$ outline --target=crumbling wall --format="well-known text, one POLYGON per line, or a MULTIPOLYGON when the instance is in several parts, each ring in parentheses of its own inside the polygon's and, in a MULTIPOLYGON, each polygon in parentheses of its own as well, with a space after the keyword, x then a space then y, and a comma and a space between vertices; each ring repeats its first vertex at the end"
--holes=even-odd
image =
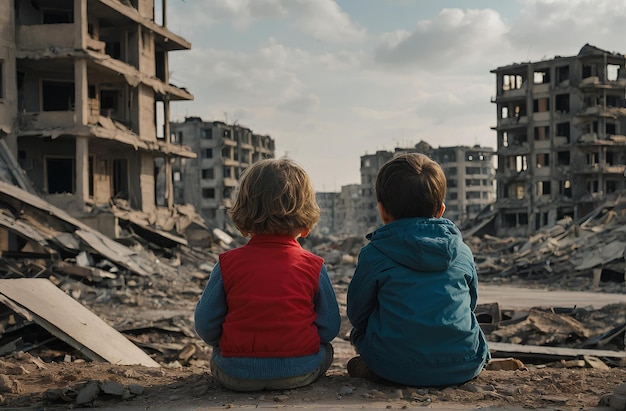
POLYGON ((75 24, 47 24, 45 25, 23 26, 18 27, 18 33, 17 42, 20 49, 25 50, 47 50, 51 48, 60 49, 58 48, 70 49, 74 49, 74 44, 75 24))
MULTIPOLYGON (((0 105, 0 138, 11 133, 13 123, 17 110, 16 104, 17 98, 17 94, 15 76, 15 32, 12 8, 9 2, 1 2, 0 6, 0 100, 4 103, 0 105)), ((14 138, 9 142, 9 146, 13 148, 15 144, 14 138)))
POLYGON ((139 111, 138 116, 139 124, 138 133, 140 139, 148 141, 156 141, 155 107, 154 98, 154 90, 147 86, 141 84, 137 86, 138 94, 138 109, 139 111))

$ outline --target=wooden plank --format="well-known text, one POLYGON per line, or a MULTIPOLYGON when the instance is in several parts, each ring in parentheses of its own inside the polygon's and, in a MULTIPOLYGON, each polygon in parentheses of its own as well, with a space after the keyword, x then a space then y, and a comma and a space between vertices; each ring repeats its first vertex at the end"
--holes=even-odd
POLYGON ((508 353, 514 356, 517 354, 529 354, 562 358, 564 357, 568 358, 586 355, 598 357, 621 358, 626 358, 626 352, 624 351, 601 350, 591 349, 584 349, 561 347, 538 346, 493 342, 488 342, 488 345, 491 352, 497 352, 508 353))
POLYGON ((34 321, 45 328, 59 338, 90 356, 90 358, 96 360, 100 358, 113 364, 126 365, 142 365, 150 367, 159 367, 158 363, 99 317, 63 292, 47 279, 32 279, 12 279, 0 280, 0 294, 13 301, 32 313, 34 321))

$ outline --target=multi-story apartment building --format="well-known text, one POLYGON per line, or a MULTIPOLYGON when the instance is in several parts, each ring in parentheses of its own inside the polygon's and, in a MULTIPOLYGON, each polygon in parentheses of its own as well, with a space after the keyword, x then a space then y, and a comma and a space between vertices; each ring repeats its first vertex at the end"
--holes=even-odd
POLYGON ((497 183, 496 225, 499 235, 527 235, 566 216, 577 218, 584 216, 609 194, 626 188, 626 99, 626 57, 622 54, 608 52, 587 44, 576 56, 560 57, 544 61, 516 64, 500 67, 491 71, 496 75, 496 96, 493 100, 497 107, 497 154, 498 158, 497 183))
POLYGON ((207 122, 198 117, 187 117, 184 122, 172 122, 171 129, 178 141, 192 148, 199 156, 195 159, 182 159, 174 163, 176 199, 181 202, 193 204, 203 217, 215 227, 223 229, 231 222, 225 211, 232 206, 232 195, 241 173, 250 165, 262 159, 274 158, 275 144, 271 137, 254 133, 249 129, 236 124, 230 125, 217 121, 207 122))
POLYGON ((428 154, 441 165, 447 180, 446 199, 445 198, 446 209, 444 216, 458 224, 473 219, 488 205, 496 202, 494 152, 492 148, 476 146, 472 147, 462 146, 442 147, 431 150, 428 154))
POLYGON ((155 10, 155 0, 66 0, 44 1, 16 0, 2 2, 0 9, 0 133, 34 185, 46 200, 78 215, 85 211, 85 205, 107 205, 112 198, 125 198, 133 209, 151 213, 161 206, 173 207, 173 196, 171 159, 181 156, 193 159, 196 155, 187 148, 171 142, 169 128, 169 106, 171 101, 190 100, 194 97, 185 90, 169 84, 168 55, 169 51, 190 49, 190 43, 166 29, 166 10, 155 10), (163 179, 163 192, 156 191, 158 177, 163 179))
MULTIPOLYGON (((327 221, 332 214, 334 223, 328 230, 332 233, 350 235, 364 235, 383 224, 378 213, 375 186, 376 177, 383 164, 402 153, 417 152, 425 154, 440 163, 447 179, 446 210, 444 216, 458 224, 476 217, 482 209, 495 202, 495 175, 494 152, 492 148, 459 146, 434 148, 422 141, 410 148, 397 148, 393 151, 378 151, 374 154, 361 156, 361 183, 342 187, 342 192, 337 194, 339 198, 339 203, 332 203, 334 209, 330 209, 330 201, 318 202, 327 221)), ((330 193, 323 193, 325 198, 330 198, 330 193)))
POLYGON ((320 209, 320 218, 313 231, 322 235, 326 235, 339 232, 339 225, 340 221, 338 221, 337 216, 340 198, 340 193, 336 192, 316 192, 315 195, 316 201, 320 209))

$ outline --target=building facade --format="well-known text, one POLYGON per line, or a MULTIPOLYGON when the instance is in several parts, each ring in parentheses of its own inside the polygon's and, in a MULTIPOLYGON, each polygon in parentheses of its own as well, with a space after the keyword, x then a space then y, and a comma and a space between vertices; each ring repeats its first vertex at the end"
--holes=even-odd
POLYGON ((354 236, 365 235, 383 224, 378 212, 375 190, 376 178, 379 170, 386 162, 403 153, 418 152, 429 156, 440 164, 447 178, 446 209, 444 216, 458 224, 476 217, 482 209, 494 203, 496 199, 495 188, 495 178, 494 149, 477 146, 472 147, 462 146, 432 148, 428 143, 422 141, 411 148, 397 148, 393 151, 379 151, 361 156, 360 169, 361 183, 343 186, 341 193, 318 193, 318 201, 324 218, 324 230, 333 234, 354 236), (331 220, 333 224, 328 226, 325 222, 331 220), (334 198, 334 202, 329 201, 334 198))
POLYGON ((46 200, 76 214, 85 211, 87 205, 108 205, 111 199, 125 199, 132 208, 148 213, 154 212, 158 207, 173 207, 173 192, 171 160, 178 157, 194 158, 195 154, 187 148, 170 142, 169 121, 169 102, 194 99, 190 93, 169 83, 168 56, 169 51, 190 49, 190 43, 166 29, 166 10, 155 10, 155 0, 66 0, 44 1, 16 0, 1 3, 0 12, 0 133, 34 185, 46 200))
POLYGON ((225 229, 230 220, 225 211, 232 206, 232 195, 242 171, 260 159, 274 158, 275 146, 274 140, 270 136, 255 134, 250 129, 237 125, 230 125, 217 121, 207 122, 198 117, 187 117, 184 122, 172 122, 171 127, 172 132, 180 143, 192 148, 199 156, 194 159, 180 159, 174 163, 174 185, 177 201, 194 205, 202 217, 214 227, 225 229))
POLYGON ((441 147, 431 150, 430 156, 441 165, 447 180, 446 197, 445 201, 446 207, 444 216, 458 224, 473 219, 487 206, 496 202, 495 179, 496 173, 494 159, 495 153, 492 148, 476 146, 471 147, 465 146, 456 146, 452 147, 441 147))
POLYGON ((587 44, 576 56, 560 57, 545 61, 509 65, 492 70, 496 77, 496 96, 492 101, 497 105, 497 154, 498 158, 496 220, 499 235, 527 235, 544 226, 553 224, 567 216, 577 219, 591 211, 610 194, 626 188, 626 99, 626 59, 624 55, 605 51, 587 44))

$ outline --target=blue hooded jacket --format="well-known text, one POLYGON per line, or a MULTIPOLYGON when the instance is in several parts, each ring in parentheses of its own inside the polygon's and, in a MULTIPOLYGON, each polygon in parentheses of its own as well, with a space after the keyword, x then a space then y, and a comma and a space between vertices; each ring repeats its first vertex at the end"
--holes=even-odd
POLYGON ((461 233, 451 221, 444 218, 408 218, 394 221, 366 236, 371 242, 361 249, 355 273, 347 292, 347 315, 354 328, 352 339, 356 349, 371 370, 384 379, 409 386, 436 386, 461 384, 478 375, 490 357, 487 343, 474 313, 477 302, 477 276, 472 253, 462 239, 461 233))

